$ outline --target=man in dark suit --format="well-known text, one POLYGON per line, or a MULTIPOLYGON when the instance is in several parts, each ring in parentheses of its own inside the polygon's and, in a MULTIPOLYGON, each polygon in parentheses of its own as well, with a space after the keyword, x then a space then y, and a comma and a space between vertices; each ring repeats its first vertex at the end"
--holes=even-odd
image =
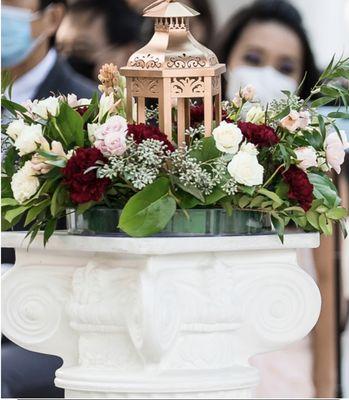
MULTIPOLYGON (((67 62, 59 57, 54 47, 54 36, 64 16, 66 7, 66 0, 3 0, 1 8, 2 16, 2 28, 1 32, 2 46, 1 60, 3 69, 9 70, 14 81, 12 92, 12 100, 18 103, 50 96, 53 93, 66 95, 72 93, 76 94, 78 98, 91 98, 96 89, 94 83, 79 75, 71 68, 67 62)), ((27 351, 5 339, 2 344, 2 398, 33 397, 63 397, 63 390, 53 387, 54 373, 62 363, 60 358, 27 351)), ((6 249, 2 254, 2 263, 14 264, 14 249, 6 249)))

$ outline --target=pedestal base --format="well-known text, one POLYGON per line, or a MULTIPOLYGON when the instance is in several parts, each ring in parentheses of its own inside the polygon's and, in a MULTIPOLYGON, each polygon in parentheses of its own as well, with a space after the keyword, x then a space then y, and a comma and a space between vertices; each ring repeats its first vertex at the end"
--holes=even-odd
POLYGON ((198 238, 157 238, 147 239, 80 237, 58 234, 52 237, 46 249, 41 244, 42 237, 38 237, 27 253, 23 233, 7 233, 2 236, 4 245, 16 248, 16 266, 3 277, 3 328, 5 335, 19 345, 30 350, 57 355, 64 359, 63 367, 57 371, 55 384, 65 389, 67 398, 248 398, 259 381, 257 371, 249 365, 248 359, 256 354, 275 350, 303 338, 316 323, 320 309, 320 294, 314 282, 296 263, 296 248, 309 248, 318 246, 318 235, 296 234, 286 236, 284 246, 274 235, 260 236, 198 238))

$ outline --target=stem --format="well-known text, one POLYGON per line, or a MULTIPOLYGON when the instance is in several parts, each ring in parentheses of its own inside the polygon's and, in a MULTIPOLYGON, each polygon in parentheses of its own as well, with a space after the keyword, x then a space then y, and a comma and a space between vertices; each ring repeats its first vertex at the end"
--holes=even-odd
POLYGON ((267 187, 272 181, 280 170, 282 168, 284 168, 284 164, 283 164, 279 166, 273 174, 263 186, 263 188, 267 187))

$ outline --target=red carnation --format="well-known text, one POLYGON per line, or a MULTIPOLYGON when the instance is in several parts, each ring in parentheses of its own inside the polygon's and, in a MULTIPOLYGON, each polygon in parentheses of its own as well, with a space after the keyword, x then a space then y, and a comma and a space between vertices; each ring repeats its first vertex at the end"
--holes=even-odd
POLYGON ((190 108, 190 123, 191 127, 196 127, 197 125, 201 125, 204 121, 204 104, 201 104, 197 105, 192 105, 190 108))
POLYGON ((285 182, 289 185, 289 189, 288 196, 290 200, 297 201, 304 210, 307 211, 310 209, 314 198, 313 195, 313 191, 314 187, 310 182, 306 173, 302 170, 295 166, 291 166, 287 171, 283 172, 283 177, 285 182))
POLYGON ((156 140, 162 142, 167 146, 166 150, 173 152, 175 149, 171 142, 168 140, 167 136, 163 133, 155 126, 143 124, 134 125, 130 124, 128 126, 128 136, 133 136, 134 141, 139 144, 148 139, 156 140))
MULTIPOLYGON (((191 126, 194 127, 203 124, 204 120, 204 104, 199 104, 201 105, 192 105, 190 109, 190 114, 191 126)), ((222 110, 222 121, 233 122, 228 118, 228 114, 226 110, 222 110)), ((216 118, 216 112, 214 108, 214 118, 216 118)))
POLYGON ((265 125, 259 125, 247 122, 238 122, 238 126, 242 132, 242 133, 249 142, 254 144, 260 147, 269 147, 279 143, 280 139, 273 128, 269 126, 265 125))
POLYGON ((111 182, 109 178, 98 179, 96 173, 96 169, 93 169, 86 173, 89 168, 96 166, 98 161, 107 162, 107 160, 97 148, 78 148, 75 153, 68 161, 66 166, 63 170, 64 180, 64 184, 68 186, 70 193, 70 198, 73 203, 78 204, 82 204, 91 201, 100 201, 108 186, 111 182))

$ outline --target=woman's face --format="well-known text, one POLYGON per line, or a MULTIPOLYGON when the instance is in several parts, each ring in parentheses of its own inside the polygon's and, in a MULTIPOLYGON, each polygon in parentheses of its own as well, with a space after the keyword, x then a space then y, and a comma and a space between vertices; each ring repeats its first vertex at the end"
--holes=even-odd
POLYGON ((281 24, 276 22, 253 22, 245 28, 242 34, 228 59, 228 67, 231 69, 244 65, 258 67, 272 66, 276 70, 300 83, 303 78, 303 53, 302 44, 299 38, 293 31, 281 24))

